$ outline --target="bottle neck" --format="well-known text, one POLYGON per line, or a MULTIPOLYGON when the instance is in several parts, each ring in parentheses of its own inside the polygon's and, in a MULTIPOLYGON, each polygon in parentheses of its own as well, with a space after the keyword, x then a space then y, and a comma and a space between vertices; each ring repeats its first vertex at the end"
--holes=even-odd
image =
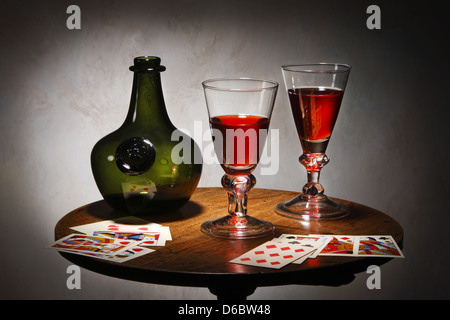
POLYGON ((133 84, 129 110, 123 126, 130 125, 141 125, 154 127, 161 126, 161 127, 169 125, 173 127, 167 112, 164 100, 159 72, 144 72, 134 71, 133 84))

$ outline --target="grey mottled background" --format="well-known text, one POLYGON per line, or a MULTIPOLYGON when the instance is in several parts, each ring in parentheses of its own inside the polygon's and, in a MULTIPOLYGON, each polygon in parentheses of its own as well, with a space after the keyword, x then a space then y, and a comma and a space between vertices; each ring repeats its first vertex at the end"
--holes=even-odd
MULTIPOLYGON (((53 241, 53 227, 64 214, 80 206, 101 198, 91 174, 89 155, 96 141, 119 126, 126 116, 133 74, 127 69, 136 55, 158 55, 168 70, 161 75, 169 115, 176 126, 193 131, 193 121, 202 121, 206 130, 207 116, 201 85, 202 80, 213 77, 240 76, 273 79, 281 84, 270 128, 280 129, 281 168, 275 176, 257 175, 257 187, 300 190, 305 181, 305 172, 298 162, 300 149, 286 97, 280 68, 281 64, 324 61, 348 63, 353 66, 340 114, 328 150, 331 161, 324 169, 321 178, 327 194, 368 205, 388 214, 402 224, 405 232, 404 259, 396 259, 382 266, 382 290, 367 290, 367 274, 361 273, 350 285, 334 288, 291 285, 287 286, 258 288, 250 299, 406 299, 449 298, 448 204, 449 190, 448 112, 449 38, 448 17, 438 1, 304 1, 300 0, 218 1, 17 1, 3 0, 0 4, 0 121, 1 126, 0 145, 1 184, 0 219, 1 250, 0 295, 1 299, 214 299, 207 289, 142 284, 107 277, 82 269, 82 290, 68 290, 66 285, 68 261, 44 247, 53 241), (81 30, 68 30, 66 9, 71 3, 81 7, 81 30), (372 3, 381 7, 381 30, 368 30, 366 9, 372 3)), ((222 172, 216 165, 206 166, 199 186, 218 186, 222 172)))

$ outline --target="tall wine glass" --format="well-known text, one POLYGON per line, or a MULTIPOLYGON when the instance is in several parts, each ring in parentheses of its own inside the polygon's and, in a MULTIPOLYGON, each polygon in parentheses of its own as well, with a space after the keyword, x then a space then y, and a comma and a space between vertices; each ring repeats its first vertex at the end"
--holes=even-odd
POLYGON ((300 163, 307 169, 307 183, 303 188, 302 193, 293 199, 277 204, 275 210, 279 215, 306 220, 328 220, 341 218, 347 215, 349 211, 347 207, 328 198, 324 193, 324 189, 319 182, 321 169, 330 161, 325 153, 338 115, 351 67, 343 64, 334 64, 320 63, 318 64, 296 65, 289 65, 281 66, 292 112, 303 152, 299 159, 300 163))
POLYGON ((278 87, 278 83, 266 80, 248 79, 212 79, 202 82, 209 116, 215 151, 221 165, 225 173, 221 181, 228 194, 228 215, 215 220, 208 220, 202 224, 201 229, 205 234, 223 238, 236 239, 254 238, 271 234, 275 227, 269 222, 252 217, 247 215, 247 201, 248 193, 257 181, 252 174, 257 165, 264 146, 278 87))

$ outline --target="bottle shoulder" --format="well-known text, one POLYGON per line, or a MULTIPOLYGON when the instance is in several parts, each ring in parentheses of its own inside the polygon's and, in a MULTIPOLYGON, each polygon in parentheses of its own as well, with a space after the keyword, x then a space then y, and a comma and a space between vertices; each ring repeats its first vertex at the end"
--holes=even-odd
POLYGON ((122 125, 121 127, 101 138, 93 147, 93 152, 107 149, 108 150, 116 149, 123 141, 133 138, 140 137, 147 139, 154 145, 159 148, 165 147, 166 148, 172 147, 180 142, 181 138, 184 140, 189 139, 193 140, 190 136, 180 131, 173 125, 162 128, 157 128, 141 125, 122 125))

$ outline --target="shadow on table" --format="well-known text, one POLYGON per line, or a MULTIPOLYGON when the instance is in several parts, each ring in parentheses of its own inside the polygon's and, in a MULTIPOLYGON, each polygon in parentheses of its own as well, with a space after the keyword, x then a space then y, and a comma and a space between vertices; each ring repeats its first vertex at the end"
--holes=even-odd
MULTIPOLYGON (((171 222, 193 218, 202 212, 202 206, 195 202, 189 200, 183 207, 178 210, 171 212, 166 212, 158 214, 137 215, 135 216, 152 222, 159 223, 171 222)), ((87 210, 91 216, 95 217, 102 220, 113 220, 121 218, 130 215, 119 211, 114 209, 107 204, 105 200, 101 200, 90 205, 87 210)), ((134 224, 131 221, 130 224, 134 224)))

